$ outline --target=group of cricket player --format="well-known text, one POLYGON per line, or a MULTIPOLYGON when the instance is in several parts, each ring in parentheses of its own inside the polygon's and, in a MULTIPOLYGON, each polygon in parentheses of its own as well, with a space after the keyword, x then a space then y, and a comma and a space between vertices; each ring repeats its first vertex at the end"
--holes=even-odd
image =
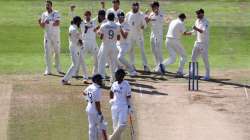
POLYGON ((204 16, 204 10, 202 9, 195 11, 197 18, 194 25, 190 31, 185 30, 185 24, 186 14, 180 13, 176 19, 172 19, 170 23, 166 23, 166 17, 160 9, 160 5, 158 1, 154 1, 150 4, 151 8, 151 12, 148 11, 144 13, 140 11, 140 4, 134 1, 131 6, 131 11, 125 14, 120 8, 120 0, 112 0, 112 8, 105 10, 105 4, 104 0, 100 1, 102 8, 99 10, 96 18, 92 18, 93 13, 88 10, 83 12, 83 17, 75 15, 75 5, 70 5, 70 15, 71 21, 68 32, 69 42, 69 47, 72 63, 66 74, 61 70, 60 61, 60 14, 52 8, 52 1, 46 0, 46 10, 38 21, 40 26, 44 29, 44 46, 46 67, 44 75, 52 75, 51 60, 52 53, 55 58, 55 64, 57 72, 64 76, 60 82, 64 85, 70 85, 70 79, 75 76, 78 76, 79 70, 82 69, 84 83, 88 83, 89 76, 85 60, 88 52, 93 58, 92 84, 84 90, 84 94, 88 103, 86 109, 88 115, 89 129, 89 140, 100 140, 101 138, 113 140, 120 140, 121 136, 127 125, 128 118, 133 112, 131 100, 131 87, 128 81, 124 80, 127 71, 131 77, 137 76, 137 70, 135 66, 135 51, 134 44, 140 48, 142 63, 145 72, 150 72, 144 46, 144 31, 148 24, 151 24, 151 29, 150 42, 152 51, 155 61, 155 66, 153 71, 163 74, 167 71, 168 66, 176 61, 177 53, 180 57, 179 67, 176 74, 177 77, 184 77, 184 66, 187 61, 187 56, 184 48, 181 42, 182 35, 196 35, 197 38, 194 44, 192 55, 192 62, 196 62, 200 54, 205 64, 205 73, 204 80, 210 80, 210 73, 208 57, 209 35, 209 25, 208 21, 204 16), (103 81, 107 76, 106 67, 110 67, 110 81, 111 85, 110 94, 110 100, 113 124, 113 133, 108 137, 106 131, 107 124, 105 122, 101 108, 101 87, 104 85, 103 81), (166 37, 166 47, 169 53, 169 58, 165 60, 163 58, 162 49, 164 24, 169 24, 168 31, 166 37), (98 48, 97 37, 101 39, 101 44, 98 48), (128 53, 129 60, 125 59, 128 53))

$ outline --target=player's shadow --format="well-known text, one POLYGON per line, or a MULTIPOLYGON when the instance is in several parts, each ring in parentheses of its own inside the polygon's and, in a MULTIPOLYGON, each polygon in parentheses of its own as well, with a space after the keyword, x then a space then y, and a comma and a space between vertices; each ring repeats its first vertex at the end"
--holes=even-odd
POLYGON ((166 93, 162 93, 154 90, 150 91, 141 89, 136 89, 138 88, 134 89, 136 88, 132 88, 132 91, 136 93, 141 94, 154 95, 167 96, 169 95, 166 93))
MULTIPOLYGON (((243 88, 244 87, 250 89, 250 85, 237 83, 233 82, 230 82, 231 79, 211 79, 206 82, 211 82, 218 83, 222 85, 229 85, 238 87, 243 88)), ((204 79, 203 81, 205 81, 204 79)))
POLYGON ((143 84, 130 82, 129 84, 136 87, 143 88, 154 89, 156 88, 150 85, 145 85, 143 84))

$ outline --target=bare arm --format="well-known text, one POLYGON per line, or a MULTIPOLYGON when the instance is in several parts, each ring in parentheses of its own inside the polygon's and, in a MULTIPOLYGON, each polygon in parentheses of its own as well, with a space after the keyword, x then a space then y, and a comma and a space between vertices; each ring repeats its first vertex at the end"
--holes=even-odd
POLYGON ((113 99, 114 98, 114 94, 111 90, 110 92, 109 96, 110 94, 110 99, 113 99))
POLYGON ((195 26, 193 26, 193 28, 194 30, 199 32, 201 33, 205 32, 203 30, 198 28, 195 26))
POLYGON ((124 29, 120 28, 120 31, 123 38, 126 39, 128 35, 128 32, 122 30, 124 29))
POLYGON ((98 101, 99 102, 95 102, 97 112, 99 113, 97 114, 102 114, 101 107, 101 103, 98 101))
POLYGON ((45 23, 41 22, 41 18, 39 18, 38 23, 40 26, 40 27, 44 28, 45 27, 45 23))
POLYGON ((192 32, 187 32, 187 31, 182 34, 184 35, 192 35, 192 32))
POLYGON ((53 26, 59 26, 60 25, 60 21, 58 20, 56 20, 53 24, 53 26))

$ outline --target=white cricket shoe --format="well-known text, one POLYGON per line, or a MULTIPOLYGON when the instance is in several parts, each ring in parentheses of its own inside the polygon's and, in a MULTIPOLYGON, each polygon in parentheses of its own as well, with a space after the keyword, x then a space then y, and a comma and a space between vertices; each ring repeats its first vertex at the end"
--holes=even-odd
POLYGON ((132 71, 131 73, 130 71, 130 76, 132 76, 133 77, 138 75, 136 71, 132 71))

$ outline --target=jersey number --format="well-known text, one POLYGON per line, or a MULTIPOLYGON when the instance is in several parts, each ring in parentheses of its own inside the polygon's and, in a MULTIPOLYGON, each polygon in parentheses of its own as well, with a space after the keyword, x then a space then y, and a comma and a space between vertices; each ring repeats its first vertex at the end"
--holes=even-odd
POLYGON ((114 31, 112 30, 110 30, 108 31, 109 39, 113 39, 114 37, 114 31))
POLYGON ((87 95, 89 99, 89 102, 92 103, 93 103, 93 96, 91 92, 88 92, 87 95))

